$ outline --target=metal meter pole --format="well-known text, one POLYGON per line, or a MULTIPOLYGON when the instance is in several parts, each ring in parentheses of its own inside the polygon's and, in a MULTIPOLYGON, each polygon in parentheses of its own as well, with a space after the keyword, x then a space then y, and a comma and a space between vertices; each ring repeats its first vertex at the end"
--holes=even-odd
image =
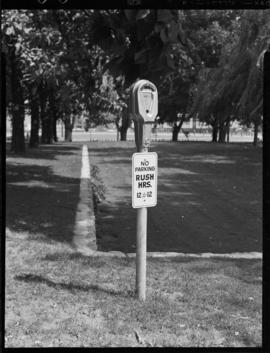
MULTIPOLYGON (((146 80, 139 80, 131 86, 131 91, 129 103, 131 115, 133 114, 135 138, 138 154, 143 153, 147 153, 151 138, 151 127, 154 122, 157 115, 158 107, 158 101, 157 90, 154 84, 146 80)), ((139 207, 137 211, 137 223, 136 246, 136 292, 139 299, 144 301, 146 297, 146 270, 147 236, 147 209, 150 205, 146 203, 140 203, 132 207, 139 207)), ((146 186, 139 185, 143 188, 146 186)))
MULTIPOLYGON (((147 207, 137 208, 137 224, 136 247, 136 291, 139 299, 144 301, 146 297, 146 260, 147 238, 147 207)), ((141 147, 138 152, 148 152, 148 147, 141 147)))

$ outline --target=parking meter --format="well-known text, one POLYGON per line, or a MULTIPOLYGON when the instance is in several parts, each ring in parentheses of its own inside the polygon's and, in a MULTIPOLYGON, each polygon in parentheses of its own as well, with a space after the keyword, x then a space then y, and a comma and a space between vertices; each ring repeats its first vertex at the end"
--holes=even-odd
POLYGON ((139 151, 148 147, 150 143, 151 139, 151 134, 152 124, 154 124, 158 111, 158 98, 157 89, 154 84, 147 80, 140 80, 131 87, 130 108, 134 122, 136 147, 137 146, 138 151, 139 151))
MULTIPOLYGON (((156 192, 156 189, 151 190, 147 189, 153 187, 153 184, 146 182, 147 178, 151 178, 151 181, 158 177, 153 174, 144 174, 136 175, 136 179, 134 173, 135 169, 145 169, 143 168, 134 168, 135 155, 139 166, 143 165, 147 165, 150 163, 146 158, 157 158, 156 153, 147 153, 150 143, 152 126, 155 122, 158 111, 158 99, 157 90, 154 84, 146 80, 140 80, 131 86, 129 101, 129 110, 134 122, 135 138, 138 153, 134 153, 132 177, 133 178, 132 189, 132 198, 140 200, 137 212, 137 224, 136 247, 136 289, 139 299, 145 300, 146 284, 146 257, 147 249, 146 245, 147 239, 147 207, 150 207, 149 198, 153 197, 154 192, 156 192), (138 191, 136 188, 134 180, 137 180, 138 191), (140 181, 140 175, 142 179, 144 181, 140 181)), ((156 166, 154 166, 154 170, 156 170, 156 166)))

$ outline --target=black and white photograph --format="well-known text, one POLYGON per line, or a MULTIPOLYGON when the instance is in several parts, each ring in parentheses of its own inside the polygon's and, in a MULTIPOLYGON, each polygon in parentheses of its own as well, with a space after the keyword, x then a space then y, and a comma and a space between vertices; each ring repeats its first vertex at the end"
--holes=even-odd
POLYGON ((43 0, 37 8, 1 8, 2 86, 4 90, 4 117, 5 173, 4 308, 4 348, 25 348, 200 347, 263 348, 263 139, 265 58, 270 53, 270 5, 258 8, 191 8, 143 8, 134 1, 124 8, 69 8, 59 4, 58 8, 50 8, 43 0))

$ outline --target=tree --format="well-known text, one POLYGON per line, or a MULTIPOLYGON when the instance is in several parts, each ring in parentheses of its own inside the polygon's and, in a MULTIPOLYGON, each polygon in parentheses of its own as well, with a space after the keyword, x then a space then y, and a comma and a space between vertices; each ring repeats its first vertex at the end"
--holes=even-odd
POLYGON ((219 130, 219 142, 225 142, 225 136, 226 126, 232 118, 237 119, 247 126, 253 123, 255 132, 254 139, 254 144, 256 144, 256 138, 258 127, 261 123, 262 107, 262 77, 256 65, 260 52, 264 48, 269 37, 269 11, 243 11, 237 22, 239 23, 236 39, 229 46, 229 50, 224 51, 217 68, 208 70, 202 78, 198 87, 198 92, 193 109, 199 113, 199 118, 203 121, 212 123, 213 129, 213 142, 217 137, 216 130, 219 130))
POLYGON ((116 115, 120 113, 124 104, 115 87, 116 85, 115 80, 105 67, 105 65, 108 60, 108 55, 99 45, 94 43, 92 31, 93 19, 96 12, 92 11, 77 11, 79 10, 65 11, 59 10, 52 13, 56 27, 60 32, 62 36, 66 54, 62 55, 61 62, 67 71, 67 77, 77 88, 77 99, 80 103, 83 110, 88 112, 88 121, 93 126, 100 124, 107 124, 117 119, 116 115))
MULTIPOLYGON (((27 47, 25 51, 25 60, 27 64, 25 71, 25 84, 30 87, 29 91, 29 100, 38 106, 34 111, 37 113, 31 117, 32 127, 41 125, 42 134, 41 137, 41 143, 45 143, 49 144, 57 140, 56 131, 56 123, 60 116, 56 97, 59 97, 59 88, 63 85, 66 78, 66 72, 61 63, 61 58, 65 50, 61 34, 57 29, 53 20, 51 11, 47 10, 41 11, 30 11, 29 16, 35 30, 29 39, 27 47), (36 95, 32 96, 33 92, 36 95)), ((31 130, 35 144, 33 144, 30 136, 30 147, 34 147, 38 145, 39 138, 37 128, 31 130)))
POLYGON ((223 70, 220 68, 214 68, 216 69, 204 70, 201 76, 200 81, 196 89, 198 93, 193 106, 192 111, 198 113, 198 118, 202 121, 212 126, 212 142, 224 142, 226 133, 226 129, 225 126, 231 118, 230 112, 231 106, 234 102, 230 100, 230 91, 225 96, 223 101, 220 96, 217 95, 217 91, 220 81, 222 78, 223 70))
MULTIPOLYGON (((175 52, 174 71, 165 78, 165 84, 161 84, 160 112, 161 117, 160 122, 168 121, 173 124, 173 141, 177 141, 179 131, 181 130, 183 123, 191 118, 197 116, 197 112, 191 109, 196 91, 198 92, 198 83, 202 87, 201 77, 203 72, 207 73, 210 68, 216 68, 219 62, 221 56, 224 51, 224 47, 228 47, 235 35, 234 22, 236 18, 238 11, 224 10, 225 11, 202 10, 198 11, 192 10, 180 11, 180 19, 183 30, 188 34, 186 51, 184 53, 182 48, 175 45, 175 52)), ((217 119, 213 119, 212 124, 214 125, 217 119)))
POLYGON ((239 119, 241 123, 247 126, 253 125, 254 129, 254 138, 253 143, 256 147, 258 140, 258 128, 262 125, 263 107, 263 81, 262 68, 259 63, 270 44, 270 13, 269 9, 264 11, 256 12, 254 11, 245 13, 245 17, 243 21, 243 30, 249 30, 249 40, 247 41, 243 38, 241 38, 241 45, 250 58, 250 65, 246 82, 245 88, 242 93, 237 106, 236 107, 236 112, 239 116, 239 119))
POLYGON ((11 10, 2 12, 2 43, 6 54, 7 76, 7 82, 9 94, 7 105, 11 107, 12 121, 12 136, 11 149, 17 153, 25 151, 24 130, 24 102, 25 98, 24 93, 24 87, 22 82, 23 76, 23 64, 21 54, 25 42, 25 38, 31 29, 28 22, 28 18, 25 11, 11 10))
POLYGON ((159 123, 162 123, 166 121, 173 124, 172 141, 177 141, 179 132, 182 127, 183 123, 190 118, 188 111, 191 99, 190 91, 192 82, 190 77, 185 79, 178 74, 171 74, 167 79, 160 87, 159 96, 160 94, 159 105, 159 116, 160 118, 159 123))
POLYGON ((48 116, 46 110, 48 102, 48 91, 55 87, 57 81, 58 63, 56 52, 61 50, 58 45, 59 41, 59 35, 46 21, 42 26, 41 16, 46 16, 47 10, 43 12, 26 10, 7 10, 3 12, 3 42, 7 50, 7 60, 8 64, 7 77, 13 92, 10 102, 11 107, 19 106, 21 110, 13 111, 13 121, 12 148, 18 151, 24 150, 24 134, 23 127, 24 113, 23 108, 25 99, 29 99, 31 114, 31 134, 29 143, 30 147, 37 147, 39 142, 38 132, 40 118, 42 123, 42 141, 48 143, 52 142, 51 131, 51 120, 48 116), (21 100, 20 105, 16 104, 16 100, 21 100))

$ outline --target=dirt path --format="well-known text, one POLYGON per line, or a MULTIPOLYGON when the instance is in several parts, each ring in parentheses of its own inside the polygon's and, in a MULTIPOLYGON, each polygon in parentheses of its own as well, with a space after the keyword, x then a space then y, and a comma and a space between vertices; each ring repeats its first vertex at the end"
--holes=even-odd
MULTIPOLYGON (((150 151, 157 151, 159 159, 158 188, 158 206, 148 209, 148 251, 169 251, 198 253, 203 252, 225 253, 229 252, 262 251, 262 173, 261 150, 244 144, 216 145, 205 143, 154 143, 150 151)), ((97 221, 98 250, 118 250, 126 252, 135 251, 136 226, 136 211, 131 206, 131 157, 135 150, 133 142, 122 143, 109 142, 99 143, 92 142, 88 144, 89 149, 90 163, 97 165, 104 183, 107 187, 106 200, 100 204, 97 221)))

